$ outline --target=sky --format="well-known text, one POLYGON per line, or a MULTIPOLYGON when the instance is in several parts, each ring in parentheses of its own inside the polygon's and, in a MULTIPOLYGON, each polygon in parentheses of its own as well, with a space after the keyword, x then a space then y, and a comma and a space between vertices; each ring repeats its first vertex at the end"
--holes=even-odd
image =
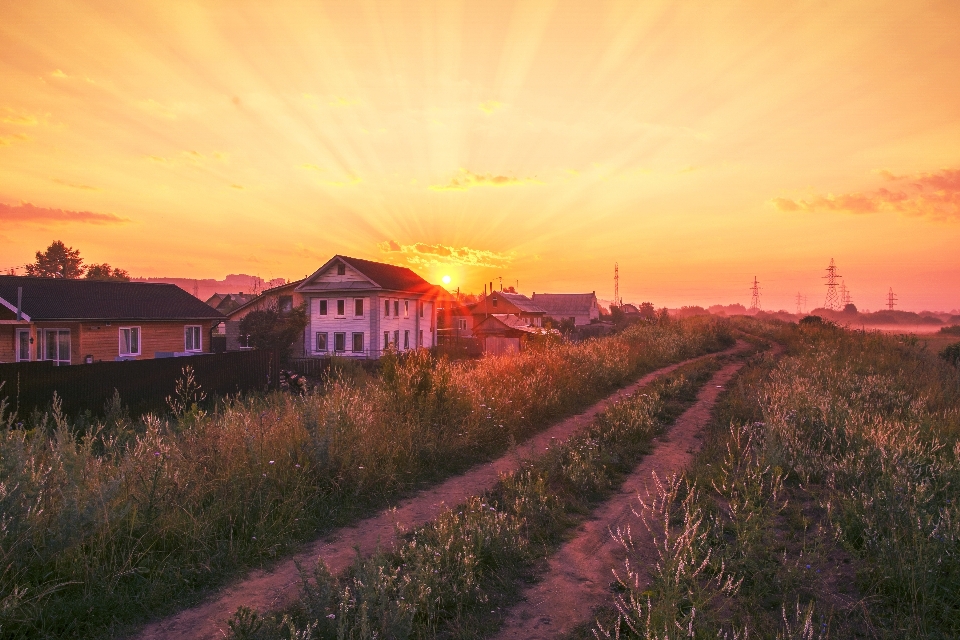
POLYGON ((798 293, 808 309, 823 304, 825 269, 832 258, 859 309, 880 309, 892 287, 903 310, 960 308, 960 4, 954 2, 501 2, 407 1, 277 2, 139 0, 132 3, 0 0, 0 270, 21 267, 55 239, 77 248, 88 262, 107 262, 138 276, 221 278, 232 272, 297 280, 337 253, 409 266, 432 283, 450 275, 450 288, 477 293, 490 281, 528 293, 593 291, 611 300, 617 263, 623 300, 667 306, 749 303, 752 278, 760 280, 762 308, 795 310, 798 293))

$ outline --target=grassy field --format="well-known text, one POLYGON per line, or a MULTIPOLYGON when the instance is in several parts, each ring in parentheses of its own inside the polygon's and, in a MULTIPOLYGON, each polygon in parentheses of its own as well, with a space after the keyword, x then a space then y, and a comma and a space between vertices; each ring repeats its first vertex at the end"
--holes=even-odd
POLYGON ((490 493, 472 498, 440 515, 436 520, 406 535, 402 546, 391 552, 358 559, 352 569, 342 576, 331 576, 322 563, 304 581, 300 605, 292 610, 264 618, 249 610, 240 611, 231 622, 234 640, 278 640, 282 638, 476 638, 496 628, 501 610, 517 600, 519 583, 536 575, 536 563, 549 555, 598 503, 611 494, 649 448, 651 441, 695 399, 698 390, 720 366, 713 357, 687 365, 607 408, 589 428, 525 464, 519 471, 504 477, 490 493))
POLYGON ((469 364, 433 360, 425 353, 385 361, 380 376, 346 375, 333 379, 319 392, 305 396, 277 394, 228 400, 209 407, 197 402, 197 390, 185 387, 171 414, 131 419, 119 402, 113 403, 104 422, 72 420, 55 410, 26 420, 0 410, 0 628, 0 635, 13 638, 113 636, 138 623, 184 606, 251 567, 270 563, 301 541, 351 521, 409 491, 490 458, 558 418, 584 406, 643 373, 672 362, 722 348, 733 343, 727 322, 698 320, 632 327, 618 336, 576 344, 546 343, 513 358, 490 358, 469 364))
POLYGON ((833 327, 747 324, 786 346, 786 355, 777 362, 761 357, 746 367, 724 395, 695 466, 682 477, 664 479, 660 493, 644 513, 648 524, 660 527, 659 564, 650 571, 622 567, 621 588, 591 630, 582 628, 577 636, 648 638, 955 638, 960 636, 960 492, 960 373, 914 337, 844 331, 833 327))

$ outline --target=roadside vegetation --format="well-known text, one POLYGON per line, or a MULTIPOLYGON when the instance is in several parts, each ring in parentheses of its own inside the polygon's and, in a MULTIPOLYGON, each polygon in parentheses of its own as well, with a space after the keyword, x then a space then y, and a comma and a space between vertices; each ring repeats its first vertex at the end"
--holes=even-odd
POLYGON ((101 422, 72 421, 57 409, 25 418, 0 411, 0 635, 13 638, 107 636, 190 603, 245 570, 282 556, 296 543, 353 520, 408 491, 495 456, 560 417, 587 405, 637 376, 661 366, 733 344, 727 322, 699 319, 633 327, 615 336, 579 344, 545 343, 519 356, 458 363, 432 359, 426 352, 386 358, 379 376, 344 370, 316 391, 303 396, 279 393, 221 400, 212 405, 201 402, 202 390, 184 382, 167 415, 132 419, 117 397, 101 422))
MULTIPOLYGON (((655 499, 637 509, 639 519, 654 534, 659 560, 654 568, 625 565, 618 574, 621 591, 599 615, 591 634, 582 628, 579 637, 614 638, 954 638, 960 636, 960 514, 957 489, 960 470, 960 372, 914 338, 843 330, 826 322, 795 325, 748 325, 786 345, 783 359, 758 358, 727 386, 694 467, 681 477, 662 478, 655 499)), ((629 557, 633 542, 621 535, 629 557)))
POLYGON ((695 399, 698 390, 720 366, 716 357, 689 364, 608 407, 590 427, 524 464, 518 471, 502 477, 494 490, 449 509, 430 523, 406 534, 397 549, 361 558, 342 576, 331 576, 321 560, 311 574, 304 573, 301 600, 293 610, 265 617, 244 608, 231 621, 234 640, 381 638, 473 638, 497 628, 499 612, 516 600, 520 583, 536 574, 537 563, 550 555, 599 502, 611 494, 651 446, 651 441, 695 399))

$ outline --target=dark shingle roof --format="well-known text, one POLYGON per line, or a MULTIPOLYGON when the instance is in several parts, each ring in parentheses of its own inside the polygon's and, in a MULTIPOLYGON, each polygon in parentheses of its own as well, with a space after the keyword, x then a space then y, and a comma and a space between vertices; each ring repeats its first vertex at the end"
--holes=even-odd
POLYGON ((595 293, 571 294, 534 293, 533 301, 551 315, 563 316, 574 315, 584 315, 589 313, 596 298, 595 293))
POLYGON ((409 268, 339 255, 338 257, 384 289, 390 290, 429 293, 434 287, 409 268))
POLYGON ((33 321, 42 320, 179 320, 224 319, 223 315, 175 285, 155 283, 98 281, 82 279, 76 280, 31 277, 27 276, 0 276, 0 298, 16 307, 18 286, 23 288, 22 309, 33 321))

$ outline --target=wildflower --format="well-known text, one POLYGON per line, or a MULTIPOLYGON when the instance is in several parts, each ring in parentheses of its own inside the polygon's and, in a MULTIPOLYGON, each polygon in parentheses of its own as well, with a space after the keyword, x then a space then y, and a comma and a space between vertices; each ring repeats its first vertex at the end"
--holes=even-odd
POLYGON ((329 619, 335 619, 336 615, 332 613, 325 616, 329 619))
POLYGON ((300 468, 301 466, 302 465, 296 464, 295 463, 295 468, 300 468))
POLYGON ((275 461, 274 460, 270 460, 269 463, 269 464, 273 465, 275 461))

